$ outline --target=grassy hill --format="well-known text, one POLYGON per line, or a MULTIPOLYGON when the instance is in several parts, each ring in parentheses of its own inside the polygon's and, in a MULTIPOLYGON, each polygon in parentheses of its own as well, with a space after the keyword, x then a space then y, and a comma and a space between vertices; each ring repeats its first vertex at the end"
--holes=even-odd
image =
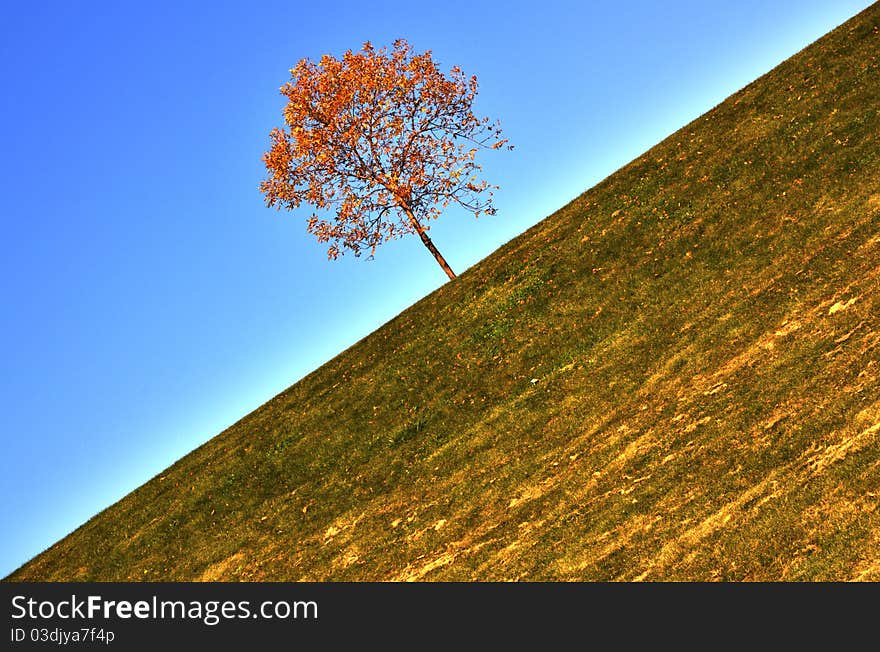
POLYGON ((672 136, 202 446, 10 575, 11 580, 880 580, 880 4, 876 4, 672 136))

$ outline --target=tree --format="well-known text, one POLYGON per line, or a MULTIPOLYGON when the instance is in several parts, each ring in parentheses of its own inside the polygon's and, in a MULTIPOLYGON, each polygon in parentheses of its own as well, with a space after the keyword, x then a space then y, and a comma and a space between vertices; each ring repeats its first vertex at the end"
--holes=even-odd
POLYGON ((268 206, 292 210, 304 203, 316 209, 308 220, 307 230, 329 246, 328 257, 335 260, 346 248, 357 256, 367 249, 372 257, 380 243, 415 232, 451 280, 456 276, 427 233, 430 221, 453 202, 476 215, 494 214, 491 185, 477 177, 481 169, 474 160, 478 150, 505 147, 499 124, 476 116, 471 108, 477 91, 476 76, 467 77, 455 66, 446 77, 433 61, 430 51, 417 55, 404 39, 395 41, 392 50, 375 48, 367 41, 360 52, 347 51, 340 60, 325 54, 317 64, 304 58, 291 71, 291 80, 280 89, 288 101, 283 113, 286 127, 271 130, 271 148, 263 155, 268 177, 259 185, 268 206))

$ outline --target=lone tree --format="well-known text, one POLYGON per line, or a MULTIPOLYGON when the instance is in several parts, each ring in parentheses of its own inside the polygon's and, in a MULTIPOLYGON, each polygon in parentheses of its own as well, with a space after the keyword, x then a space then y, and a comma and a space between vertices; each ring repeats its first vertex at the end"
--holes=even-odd
POLYGON ((315 208, 306 228, 321 242, 329 242, 328 257, 335 260, 346 248, 357 256, 366 249, 373 255, 379 243, 416 232, 451 280, 455 274, 428 235, 428 223, 453 201, 476 215, 496 213, 492 205, 492 186, 477 177, 481 169, 474 161, 478 149, 500 149, 508 142, 501 138, 500 124, 476 116, 471 107, 478 88, 475 75, 468 78, 455 66, 446 77, 432 59, 430 51, 417 55, 404 39, 395 41, 391 51, 384 47, 377 50, 367 41, 360 52, 347 51, 340 60, 325 54, 317 64, 304 58, 291 71, 291 79, 280 91, 289 100, 283 112, 286 128, 274 128, 270 134, 271 148, 262 156, 269 174, 259 187, 270 207, 294 209, 304 203, 315 208))

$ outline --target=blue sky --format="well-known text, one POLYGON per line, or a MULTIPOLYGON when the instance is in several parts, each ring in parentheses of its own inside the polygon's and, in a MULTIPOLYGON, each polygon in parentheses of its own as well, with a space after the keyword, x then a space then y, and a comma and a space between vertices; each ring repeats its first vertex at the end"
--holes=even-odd
POLYGON ((279 88, 298 59, 406 38, 420 51, 430 48, 444 69, 457 65, 480 78, 477 112, 500 119, 514 152, 488 152, 481 158, 486 179, 501 186, 495 197, 499 215, 477 219, 453 210, 432 225, 431 236, 457 273, 463 271, 654 144, 865 7, 867 0, 517 2, 287 2, 7 3, 0 42, 0 186, 2 225, 0 349, 2 437, 0 577, 7 573, 446 281, 446 276, 416 238, 385 244, 371 261, 346 256, 333 263, 305 229, 306 215, 266 209, 258 189, 269 130, 281 122, 279 88))

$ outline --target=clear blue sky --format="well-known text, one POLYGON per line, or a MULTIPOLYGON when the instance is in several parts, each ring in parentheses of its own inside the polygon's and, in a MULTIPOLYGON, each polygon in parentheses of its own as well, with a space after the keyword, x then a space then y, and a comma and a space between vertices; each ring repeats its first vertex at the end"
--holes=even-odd
POLYGON ((280 86, 297 60, 405 37, 419 50, 431 49, 444 68, 457 64, 480 79, 477 110, 501 121, 516 150, 485 153, 484 176, 503 187, 496 195, 499 215, 479 219, 452 211, 433 225, 432 236, 455 270, 462 271, 718 102, 871 3, 865 0, 514 2, 286 2, 6 3, 0 42, 0 185, 2 224, 0 351, 2 436, 0 577, 5 575, 176 460, 445 282, 446 276, 417 239, 384 245, 372 261, 347 256, 334 263, 305 231, 304 216, 266 209, 257 190, 270 128, 280 123, 280 86))

